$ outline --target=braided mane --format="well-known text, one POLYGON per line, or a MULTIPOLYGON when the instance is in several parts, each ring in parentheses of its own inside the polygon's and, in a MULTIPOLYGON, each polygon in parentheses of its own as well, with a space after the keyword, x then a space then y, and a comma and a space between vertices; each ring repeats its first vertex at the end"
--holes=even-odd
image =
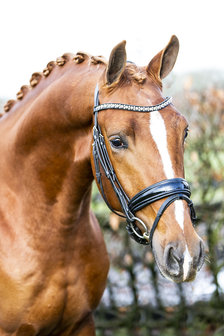
MULTIPOLYGON (((15 104, 22 100, 30 91, 38 85, 40 81, 49 76, 56 66, 63 67, 68 61, 74 62, 74 64, 78 64, 82 63, 87 60, 92 64, 96 65, 101 64, 107 65, 107 60, 102 56, 92 56, 84 52, 77 52, 75 55, 70 53, 66 53, 56 59, 56 61, 50 61, 47 65, 42 72, 34 72, 31 77, 30 81, 30 85, 23 85, 20 89, 16 96, 16 100, 12 99, 8 100, 4 106, 4 111, 2 114, 0 111, 0 117, 9 112, 15 104)), ((138 67, 133 63, 127 63, 126 68, 118 84, 116 82, 116 86, 121 86, 124 82, 128 82, 132 79, 140 84, 144 82, 147 76, 141 71, 139 71, 138 67)), ((107 89, 113 90, 114 86, 113 85, 107 89)))
POLYGON ((92 56, 86 53, 82 52, 77 52, 75 55, 70 53, 66 53, 56 59, 56 61, 50 61, 47 65, 42 72, 34 72, 31 77, 30 81, 30 85, 23 85, 20 89, 18 93, 16 95, 17 100, 12 99, 7 101, 5 105, 4 106, 4 112, 0 113, 0 117, 9 112, 16 103, 24 98, 24 96, 28 94, 32 89, 38 85, 41 80, 49 76, 53 70, 56 66, 62 67, 64 65, 69 61, 73 61, 75 65, 76 64, 79 64, 83 62, 88 59, 89 59, 91 63, 96 65, 101 63, 106 65, 108 63, 107 62, 104 57, 100 56, 92 56))

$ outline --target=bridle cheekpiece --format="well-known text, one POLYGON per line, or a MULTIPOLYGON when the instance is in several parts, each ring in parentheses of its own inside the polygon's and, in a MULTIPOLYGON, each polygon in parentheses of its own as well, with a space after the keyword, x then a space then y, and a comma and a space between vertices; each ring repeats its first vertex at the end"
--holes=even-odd
POLYGON ((117 103, 109 103, 99 104, 99 90, 97 85, 95 90, 94 103, 94 116, 93 139, 93 156, 97 181, 103 198, 110 210, 119 216, 125 218, 127 222, 126 228, 130 236, 140 244, 149 245, 152 247, 152 240, 154 232, 164 211, 175 201, 181 199, 186 201, 190 209, 190 213, 192 221, 195 222, 196 216, 192 201, 190 199, 191 192, 188 182, 182 178, 176 178, 163 180, 144 189, 138 193, 131 199, 127 196, 118 179, 111 163, 106 147, 104 137, 102 134, 98 120, 98 112, 109 109, 123 110, 141 112, 152 112, 161 110, 171 104, 173 98, 167 97, 162 103, 152 106, 140 106, 117 103), (159 200, 166 198, 159 210, 150 231, 148 229, 145 223, 135 215, 136 212, 149 205, 159 200), (120 203, 121 207, 123 213, 118 212, 111 207, 104 192, 101 175, 100 165, 105 175, 110 182, 115 193, 120 203), (143 234, 136 224, 136 221, 143 228, 143 234))

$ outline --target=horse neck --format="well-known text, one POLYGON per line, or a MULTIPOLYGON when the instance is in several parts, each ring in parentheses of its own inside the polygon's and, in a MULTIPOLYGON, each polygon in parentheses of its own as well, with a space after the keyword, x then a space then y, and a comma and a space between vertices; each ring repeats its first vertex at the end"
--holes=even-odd
MULTIPOLYGON (((91 73, 88 69, 77 74, 71 70, 42 91, 36 99, 32 99, 32 103, 25 102, 8 117, 8 124, 14 125, 11 129, 8 125, 5 143, 10 143, 10 153, 7 157, 11 172, 5 175, 8 186, 18 198, 21 210, 28 226, 30 221, 35 222, 46 222, 46 215, 49 221, 65 225, 73 225, 84 214, 88 215, 90 203, 91 185, 93 178, 90 160, 90 155, 92 136, 92 116, 94 89, 101 71, 91 73), (14 121, 13 114, 14 114, 16 122, 14 121), (32 208, 32 216, 30 210, 32 208)), ((7 125, 7 117, 4 121, 7 125)))

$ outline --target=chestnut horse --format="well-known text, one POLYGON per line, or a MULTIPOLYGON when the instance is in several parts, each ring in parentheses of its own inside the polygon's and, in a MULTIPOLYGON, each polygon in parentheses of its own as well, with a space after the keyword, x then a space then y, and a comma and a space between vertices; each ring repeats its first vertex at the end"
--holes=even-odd
MULTIPOLYGON (((92 152, 94 116, 94 92, 97 85, 99 89, 98 104, 111 102, 144 106, 160 106, 151 113, 141 113, 134 111, 105 109, 99 112, 97 121, 100 126, 108 155, 119 182, 129 199, 149 186, 161 181, 177 181, 182 187, 184 174, 183 160, 184 144, 188 126, 185 119, 170 102, 162 106, 162 79, 168 75, 175 63, 179 47, 178 40, 174 35, 167 46, 153 58, 146 67, 138 67, 134 64, 126 61, 125 40, 112 50, 108 64, 103 57, 92 57, 84 53, 65 54, 54 62, 50 62, 42 73, 33 73, 29 86, 23 86, 17 96, 17 101, 9 101, 5 106, 5 112, 0 121, 1 140, 0 145, 0 303, 0 335, 56 335, 95 336, 92 314, 99 302, 105 287, 109 265, 105 244, 97 221, 90 209, 91 185, 94 177, 102 183, 104 195, 111 208, 119 212, 124 211, 111 184, 105 175, 100 163, 96 174, 95 158, 92 152)), ((173 202, 163 213, 155 230, 151 244, 159 269, 163 275, 177 282, 191 280, 203 263, 204 255, 203 243, 193 228, 188 205, 183 197, 173 202)), ((148 233, 164 200, 160 199, 136 211, 137 220, 132 228, 139 233, 148 233)), ((142 237, 148 241, 148 234, 142 237)))

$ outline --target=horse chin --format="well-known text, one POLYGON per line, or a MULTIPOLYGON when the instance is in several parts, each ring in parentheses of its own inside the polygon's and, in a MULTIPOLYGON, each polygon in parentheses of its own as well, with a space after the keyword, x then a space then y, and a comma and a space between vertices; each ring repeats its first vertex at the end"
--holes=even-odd
POLYGON ((160 272, 163 277, 176 283, 189 282, 193 281, 194 280, 196 276, 197 270, 193 270, 187 277, 187 278, 184 279, 183 274, 179 274, 178 276, 170 274, 164 269, 161 265, 157 264, 160 272))
POLYGON ((172 273, 168 271, 166 267, 159 259, 160 259, 157 254, 154 248, 153 250, 153 254, 160 273, 162 276, 168 280, 175 282, 175 283, 190 282, 194 280, 198 271, 199 271, 203 264, 196 268, 192 266, 192 267, 186 277, 184 274, 183 268, 175 274, 175 271, 172 272, 172 273))

